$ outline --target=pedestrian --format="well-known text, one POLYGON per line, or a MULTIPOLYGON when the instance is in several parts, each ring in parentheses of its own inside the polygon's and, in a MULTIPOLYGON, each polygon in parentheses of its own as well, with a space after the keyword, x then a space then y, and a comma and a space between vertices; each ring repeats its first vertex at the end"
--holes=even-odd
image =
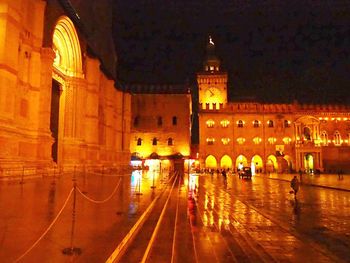
POLYGON ((294 198, 296 199, 296 196, 299 189, 300 184, 297 178, 297 176, 294 176, 294 177, 291 181, 290 185, 293 190, 294 194, 294 198))

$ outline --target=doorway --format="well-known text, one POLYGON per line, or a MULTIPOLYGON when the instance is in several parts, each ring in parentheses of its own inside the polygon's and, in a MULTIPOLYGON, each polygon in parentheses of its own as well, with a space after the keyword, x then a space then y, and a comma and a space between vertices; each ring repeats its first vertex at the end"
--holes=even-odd
POLYGON ((60 83, 57 81, 53 79, 52 81, 51 98, 51 103, 50 124, 50 130, 54 141, 51 148, 51 156, 54 162, 57 163, 58 159, 58 141, 59 121, 60 91, 60 83))
POLYGON ((305 172, 308 173, 312 173, 314 169, 314 159, 312 154, 310 153, 306 153, 304 157, 304 162, 305 172))

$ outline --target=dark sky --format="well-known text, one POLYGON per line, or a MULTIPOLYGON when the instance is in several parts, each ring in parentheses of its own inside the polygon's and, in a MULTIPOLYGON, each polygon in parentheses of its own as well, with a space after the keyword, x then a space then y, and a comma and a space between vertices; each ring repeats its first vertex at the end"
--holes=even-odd
POLYGON ((229 94, 232 99, 245 96, 253 96, 260 100, 268 102, 289 101, 295 98, 302 102, 313 103, 327 103, 340 102, 349 104, 350 70, 350 1, 338 0, 303 0, 283 1, 259 0, 255 1, 243 0, 161 0, 155 1, 127 0, 115 0, 115 20, 114 30, 118 60, 118 76, 122 83, 183 83, 187 81, 195 84, 195 72, 201 71, 208 35, 212 35, 223 69, 229 72, 229 94))

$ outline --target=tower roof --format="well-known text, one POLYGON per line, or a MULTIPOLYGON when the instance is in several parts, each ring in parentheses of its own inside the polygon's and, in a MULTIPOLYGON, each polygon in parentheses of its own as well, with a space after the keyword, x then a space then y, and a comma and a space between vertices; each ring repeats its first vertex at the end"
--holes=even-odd
POLYGON ((220 61, 217 57, 215 53, 215 44, 211 36, 209 36, 209 40, 206 47, 206 56, 205 60, 203 64, 204 68, 204 71, 208 71, 212 72, 217 71, 215 72, 220 71, 220 61))

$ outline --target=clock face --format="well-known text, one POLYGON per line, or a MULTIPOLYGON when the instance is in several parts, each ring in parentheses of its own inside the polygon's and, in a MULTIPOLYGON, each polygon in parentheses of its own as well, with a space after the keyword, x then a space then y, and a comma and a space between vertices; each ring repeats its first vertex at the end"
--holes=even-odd
POLYGON ((211 87, 207 89, 206 92, 206 96, 209 97, 213 97, 219 94, 219 90, 217 88, 211 87))

